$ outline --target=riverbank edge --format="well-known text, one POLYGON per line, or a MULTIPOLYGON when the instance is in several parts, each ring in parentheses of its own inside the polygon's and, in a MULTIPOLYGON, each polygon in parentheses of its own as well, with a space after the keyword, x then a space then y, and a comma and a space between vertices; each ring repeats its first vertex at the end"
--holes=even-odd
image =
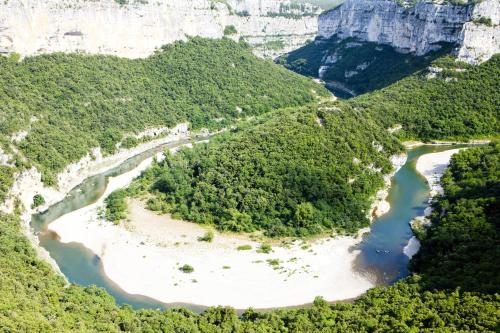
MULTIPOLYGON (((49 264, 55 272, 66 280, 57 263, 50 255, 46 249, 40 246, 38 237, 33 231, 30 224, 32 215, 46 211, 49 207, 63 200, 71 190, 78 186, 88 178, 108 171, 118 166, 130 158, 162 145, 170 144, 192 138, 188 123, 180 123, 169 130, 167 135, 144 143, 129 149, 121 149, 115 154, 103 157, 99 148, 95 148, 77 162, 69 164, 62 172, 57 175, 58 183, 57 188, 45 186, 41 181, 42 177, 41 173, 34 167, 16 174, 14 183, 5 201, 0 204, 0 211, 9 214, 14 213, 16 199, 19 199, 23 210, 21 216, 21 229, 23 234, 30 242, 40 259, 49 264), (41 194, 45 200, 44 204, 36 208, 31 208, 32 199, 35 194, 41 194)), ((145 132, 150 131, 146 128, 145 132)))
MULTIPOLYGON (((76 242, 81 244, 101 257, 100 248, 106 248, 106 252, 109 254, 110 248, 108 245, 104 246, 96 239, 89 234, 89 237, 83 235, 86 232, 76 232, 72 229, 67 229, 67 225, 60 220, 56 220, 49 226, 49 230, 59 234, 63 243, 76 242)), ((104 263, 104 270, 105 274, 125 291, 130 294, 138 294, 147 296, 155 299, 160 302, 168 304, 171 302, 179 302, 179 300, 169 300, 159 297, 160 290, 156 290, 155 293, 140 291, 133 279, 129 281, 122 281, 116 280, 116 276, 129 276, 125 271, 119 274, 115 274, 117 270, 113 268, 116 263, 104 263)), ((390 160, 393 166, 393 170, 391 173, 384 175, 384 179, 386 186, 378 192, 378 201, 374 201, 372 205, 373 209, 377 209, 380 203, 385 201, 388 194, 388 188, 390 187, 392 178, 397 171, 406 163, 407 157, 406 153, 391 156, 390 160)), ((371 228, 367 227, 358 231, 357 235, 352 236, 334 237, 339 240, 335 245, 343 245, 336 250, 350 252, 352 247, 362 241, 362 236, 365 232, 369 232, 371 228), (350 239, 348 244, 344 247, 346 237, 350 239)), ((273 305, 261 303, 257 308, 282 307, 296 306, 299 304, 306 304, 307 300, 303 300, 296 304, 292 303, 288 304, 273 305)), ((331 298, 332 301, 341 301, 345 299, 350 300, 353 296, 352 294, 345 298, 331 298)), ((357 293, 355 297, 361 295, 375 285, 371 284, 371 286, 357 293)), ((143 249, 149 248, 146 242, 138 241, 143 249)), ((202 303, 193 301, 189 303, 205 306, 209 306, 209 303, 202 303)), ((122 235, 124 237, 113 238, 113 245, 121 239, 129 238, 122 235)), ((321 239, 314 240, 318 242, 332 239, 333 237, 329 236, 321 239)), ((359 289, 357 284, 353 281, 353 289, 359 289)), ((146 257, 150 257, 152 253, 147 253, 146 257)), ((84 228, 91 228, 92 223, 84 228)), ((257 248, 258 244, 254 244, 254 247, 257 248)), ((383 208, 377 211, 382 212, 383 208)), ((314 241, 311 245, 317 244, 314 241)), ((349 261, 351 266, 353 261, 349 261)), ((353 274, 359 274, 354 271, 353 274)), ((103 262, 106 260, 102 258, 103 262)), ((198 263, 198 270, 200 266, 198 263)), ((75 221, 74 217, 71 218, 75 221)), ((186 300, 181 301, 186 302, 186 300)))
MULTIPOLYGON (((429 217, 431 213, 431 205, 436 195, 440 194, 440 181, 444 173, 447 169, 451 161, 452 156, 465 148, 451 148, 448 150, 421 155, 416 162, 415 168, 418 173, 425 178, 429 188, 429 197, 427 205, 423 215, 415 217, 412 221, 409 222, 413 229, 415 223, 424 226, 430 225, 429 217), (425 161, 430 155, 439 156, 446 156, 447 161, 443 161, 438 158, 430 161, 425 161), (426 171, 433 169, 435 170, 443 162, 445 162, 445 167, 431 175, 426 171)), ((403 253, 411 259, 419 250, 421 245, 419 240, 414 233, 403 250, 403 253)), ((480 145, 490 143, 489 139, 466 144, 473 145, 480 145)), ((430 146, 438 146, 447 145, 451 146, 462 143, 450 143, 448 144, 438 143, 436 144, 426 144, 430 146)))

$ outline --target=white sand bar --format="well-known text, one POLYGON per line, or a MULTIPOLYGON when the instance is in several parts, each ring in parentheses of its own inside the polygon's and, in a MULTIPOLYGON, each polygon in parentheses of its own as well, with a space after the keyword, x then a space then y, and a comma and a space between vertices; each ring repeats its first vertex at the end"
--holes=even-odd
POLYGON ((207 230, 193 223, 172 220, 167 216, 159 216, 145 209, 140 202, 130 200, 130 221, 123 226, 115 226, 110 223, 97 219, 97 207, 89 207, 69 214, 50 224, 49 228, 60 236, 62 242, 79 242, 101 257, 106 275, 128 293, 144 295, 166 303, 182 302, 203 305, 227 305, 239 308, 253 307, 258 308, 278 307, 305 304, 313 301, 314 297, 321 296, 328 300, 342 300, 358 296, 374 285, 369 279, 353 271, 352 264, 358 253, 349 249, 360 240, 352 237, 318 240, 306 246, 299 240, 288 246, 274 246, 270 254, 256 253, 260 244, 240 235, 223 235, 216 233, 212 243, 197 241, 207 230), (195 271, 189 274, 181 272, 178 267, 189 263, 195 271), (238 251, 237 246, 252 245, 252 250, 238 251), (267 260, 278 259, 279 263, 273 267, 267 260))
MULTIPOLYGON (((460 151, 462 149, 452 149, 435 153, 424 154, 420 156, 417 161, 416 166, 417 171, 425 177, 430 187, 430 197, 429 201, 432 201, 432 198, 437 195, 443 194, 443 190, 440 183, 442 176, 449 164, 452 156, 460 151)), ((421 245, 419 240, 414 235, 403 249, 404 254, 411 258, 419 251, 421 245)), ((426 225, 430 224, 430 220, 424 216, 416 217, 420 222, 420 223, 426 225)), ((426 216, 430 215, 431 211, 431 207, 429 205, 425 211, 426 216)))
POLYGON ((104 198, 118 188, 125 187, 149 165, 152 159, 147 159, 134 170, 110 179, 105 194, 97 203, 72 212, 59 218, 49 225, 49 230, 58 234, 62 243, 76 242, 82 244, 101 258, 106 275, 128 293, 148 296, 165 303, 189 303, 208 306, 225 305, 237 308, 263 308, 299 305, 312 302, 316 296, 321 296, 330 301, 354 298, 375 285, 370 279, 354 271, 353 263, 358 253, 350 249, 359 242, 361 238, 349 237, 327 238, 305 243, 298 241, 286 246, 274 245, 272 253, 264 254, 256 251, 261 244, 241 235, 223 234, 216 233, 212 243, 196 240, 208 230, 193 223, 173 220, 167 216, 159 216, 143 207, 143 203, 133 200, 129 202, 129 221, 117 226, 98 218, 98 210, 102 209, 104 198), (191 265, 195 270, 191 273, 184 273, 178 268, 185 264, 191 265), (251 245, 253 249, 245 251, 236 250, 240 245, 251 245))
POLYGON ((432 197, 439 194, 442 194, 443 190, 440 184, 441 177, 448 166, 450 162, 452 156, 460 151, 460 149, 451 149, 445 151, 434 153, 425 154, 419 157, 417 161, 416 166, 417 171, 425 177, 430 187, 430 196, 432 197))

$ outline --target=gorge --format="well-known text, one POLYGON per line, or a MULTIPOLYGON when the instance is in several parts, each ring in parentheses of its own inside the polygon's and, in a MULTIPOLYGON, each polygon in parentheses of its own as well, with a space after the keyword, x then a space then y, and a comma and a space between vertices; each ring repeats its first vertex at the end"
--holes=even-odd
POLYGON ((251 0, 6 0, 0 2, 0 94, 0 328, 8 332, 312 332, 344 332, 497 331, 499 321, 499 189, 500 178, 499 111, 500 72, 498 1, 427 1, 349 0, 339 6, 337 1, 251 0))

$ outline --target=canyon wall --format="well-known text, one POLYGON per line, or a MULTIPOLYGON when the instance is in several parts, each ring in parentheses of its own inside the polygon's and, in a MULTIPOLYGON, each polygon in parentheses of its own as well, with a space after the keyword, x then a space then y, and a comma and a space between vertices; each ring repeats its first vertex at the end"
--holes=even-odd
POLYGON ((255 53, 262 56, 274 57, 301 46, 309 39, 313 39, 317 32, 317 18, 320 12, 318 7, 308 4, 301 4, 288 0, 37 0, 1 0, 0 5, 0 54, 18 53, 24 56, 55 52, 82 52, 94 54, 105 54, 133 58, 139 58, 148 56, 161 46, 179 40, 185 40, 190 36, 198 36, 210 38, 220 38, 225 35, 236 40, 242 37, 254 46, 255 53))
POLYGON ((477 63, 487 60, 494 54, 500 52, 500 0, 486 0, 476 4, 458 5, 428 1, 420 1, 411 6, 405 6, 393 0, 348 0, 342 5, 320 15, 318 22, 318 36, 324 38, 330 38, 334 35, 342 39, 354 37, 360 40, 379 43, 393 46, 402 53, 413 53, 417 55, 423 55, 439 47, 438 43, 445 42, 458 44, 458 48, 456 52, 459 58, 470 63, 477 63))

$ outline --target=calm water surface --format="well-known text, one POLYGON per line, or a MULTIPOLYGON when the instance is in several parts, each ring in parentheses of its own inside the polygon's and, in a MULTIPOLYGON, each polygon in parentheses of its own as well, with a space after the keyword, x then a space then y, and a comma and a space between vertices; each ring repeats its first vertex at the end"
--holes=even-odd
MULTIPOLYGON (((361 250, 355 265, 360 272, 376 276, 379 283, 384 284, 391 283, 409 274, 407 266, 409 261, 408 257, 402 253, 404 247, 412 236, 409 222, 415 217, 423 214, 428 198, 429 190, 425 179, 416 172, 415 165, 417 158, 423 154, 456 148, 460 146, 423 146, 408 151, 408 161, 398 172, 393 179, 388 199, 391 206, 390 212, 374 221, 371 227, 371 231, 356 248, 361 250)), ((61 270, 70 282, 84 286, 95 285, 105 288, 116 300, 118 304, 129 304, 136 308, 166 308, 176 306, 184 306, 198 312, 206 308, 190 304, 165 304, 143 296, 128 294, 106 277, 99 257, 81 245, 76 243, 64 244, 58 241, 57 237, 47 231, 47 227, 52 221, 65 214, 93 203, 105 192, 108 177, 117 176, 138 166, 141 161, 167 148, 173 148, 189 142, 189 140, 161 146, 131 158, 119 166, 107 172, 88 178, 79 186, 72 190, 64 200, 51 207, 45 212, 41 214, 33 215, 31 223, 33 230, 38 234, 40 245, 46 249, 58 264, 61 270)))

